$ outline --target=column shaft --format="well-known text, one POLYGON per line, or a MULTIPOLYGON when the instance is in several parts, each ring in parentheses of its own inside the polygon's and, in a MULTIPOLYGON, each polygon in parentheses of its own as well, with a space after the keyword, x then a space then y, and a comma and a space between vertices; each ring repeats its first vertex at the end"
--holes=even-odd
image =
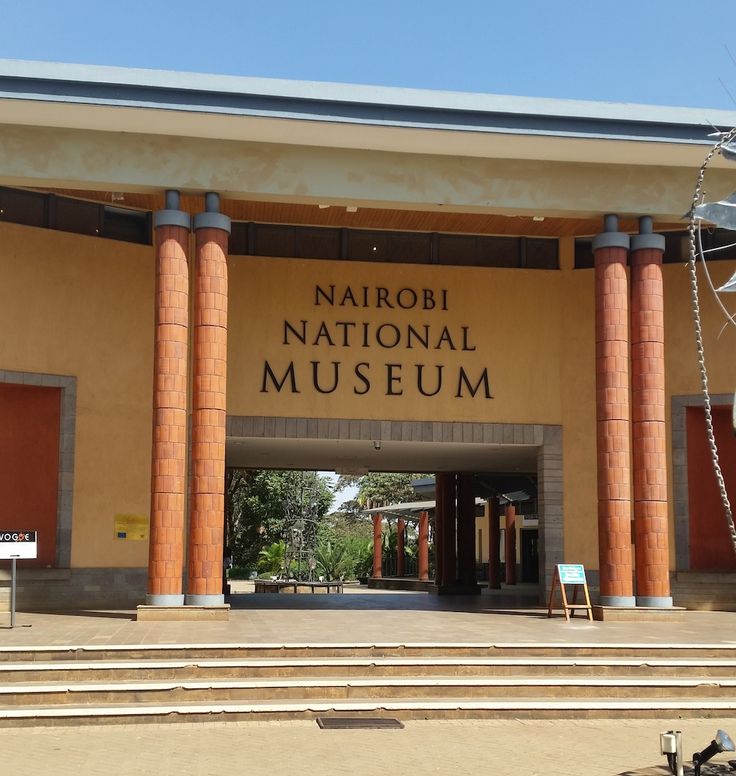
POLYGON ((489 569, 488 576, 489 588, 498 590, 501 586, 500 569, 500 506, 497 498, 492 498, 488 500, 489 526, 489 544, 488 548, 489 558, 489 569))
MULTIPOLYGON (((152 469, 147 604, 152 605, 183 605, 182 584, 185 513, 188 341, 188 298, 189 276, 187 259, 189 228, 180 224, 188 222, 188 216, 174 208, 157 214, 161 218, 155 229, 156 270, 152 469)), ((178 208, 178 194, 172 201, 173 207, 178 208)))
POLYGON ((419 516, 418 535, 418 574, 420 581, 429 581, 429 549, 428 545, 429 523, 429 515, 427 511, 422 511, 419 516))
POLYGON ((473 586, 476 582, 475 565, 475 504, 473 476, 468 474, 457 474, 457 515, 458 569, 459 583, 465 587, 473 586))
POLYGON ((434 543, 435 565, 435 583, 439 589, 444 583, 445 574, 444 567, 444 544, 445 528, 444 523, 445 517, 443 508, 441 495, 443 484, 440 473, 435 473, 435 502, 434 525, 434 543))
POLYGON ((516 585, 516 509, 514 504, 507 504, 505 508, 505 583, 508 585, 516 585))
MULTIPOLYGON (((195 218, 196 241, 195 302, 192 417, 192 478, 190 512, 188 582, 187 603, 194 605, 215 605, 223 602, 222 587, 223 562, 227 356, 227 267, 228 229, 198 225, 195 218)), ((220 215, 207 213, 201 215, 220 215)))
POLYGON ((454 473, 441 472, 436 474, 436 508, 442 511, 442 580, 439 587, 450 589, 456 586, 457 582, 456 526, 456 477, 454 473))
POLYGON ((404 519, 400 518, 397 521, 397 576, 402 578, 405 574, 405 523, 404 519))
POLYGON ((628 250, 628 236, 618 233, 616 217, 606 217, 606 231, 594 239, 595 276, 597 460, 598 470, 598 515, 600 600, 603 605, 629 606, 634 604, 632 580, 631 525, 629 374, 628 295, 626 262, 628 250))
POLYGON ((373 514, 373 571, 372 576, 375 578, 382 578, 382 514, 373 514))
POLYGON ((664 299, 662 269, 664 238, 650 233, 651 219, 642 219, 642 234, 632 238, 631 268, 632 406, 634 509, 636 573, 636 603, 642 606, 668 607, 673 604, 670 594, 665 405, 664 322, 664 299))

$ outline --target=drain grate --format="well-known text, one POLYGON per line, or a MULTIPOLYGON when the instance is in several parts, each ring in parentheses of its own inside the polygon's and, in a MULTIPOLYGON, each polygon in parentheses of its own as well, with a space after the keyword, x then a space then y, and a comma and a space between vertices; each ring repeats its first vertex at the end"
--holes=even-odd
POLYGON ((403 723, 397 719, 384 717, 317 717, 316 722, 321 729, 404 729, 403 723))

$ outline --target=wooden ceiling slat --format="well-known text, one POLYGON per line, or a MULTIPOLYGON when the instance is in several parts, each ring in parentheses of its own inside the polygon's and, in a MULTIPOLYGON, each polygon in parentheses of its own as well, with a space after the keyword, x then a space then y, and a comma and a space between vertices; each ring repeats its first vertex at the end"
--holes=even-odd
MULTIPOLYGON (((236 221, 244 221, 353 228, 500 235, 555 237, 594 235, 600 231, 603 219, 547 217, 542 221, 536 221, 530 216, 507 216, 496 214, 425 211, 373 208, 360 208, 353 214, 340 205, 323 208, 309 204, 268 202, 221 199, 221 211, 236 221)), ((153 211, 162 208, 164 203, 163 194, 124 193, 122 200, 113 200, 111 193, 87 191, 55 189, 51 193, 115 205, 153 211)), ((201 197, 181 196, 181 209, 191 213, 199 212, 204 204, 201 197)), ((638 228, 636 219, 621 219, 620 227, 623 232, 636 232, 638 228)), ((656 223, 655 230, 670 231, 684 228, 684 223, 656 223)))

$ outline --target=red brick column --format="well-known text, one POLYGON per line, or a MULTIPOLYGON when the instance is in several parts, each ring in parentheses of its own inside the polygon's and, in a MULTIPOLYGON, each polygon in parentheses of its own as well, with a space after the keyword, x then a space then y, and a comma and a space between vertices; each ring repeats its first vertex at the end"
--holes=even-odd
POLYGON ((189 273, 187 258, 190 228, 190 216, 179 210, 179 192, 168 191, 166 195, 166 209, 155 213, 154 220, 156 269, 152 469, 147 605, 174 606, 183 604, 182 578, 184 557, 185 495, 187 447, 188 306, 189 273))
POLYGON ((508 585, 516 585, 516 509, 514 504, 508 503, 505 508, 505 583, 508 585))
POLYGON ((490 498, 488 502, 489 526, 489 544, 488 548, 489 558, 489 569, 488 576, 489 588, 494 589, 500 589, 501 585, 500 572, 500 506, 497 498, 490 498))
POLYGON ((631 551, 631 521, 629 385, 628 289, 626 263, 629 244, 629 235, 619 233, 617 216, 605 217, 605 231, 594 239, 593 248, 595 259, 597 463, 598 467, 598 514, 600 603, 609 606, 633 606, 635 602, 633 595, 631 551))
POLYGON ((186 603, 192 605, 217 605, 223 603, 222 585, 223 565, 226 411, 227 322, 227 256, 230 219, 218 212, 219 200, 217 194, 206 194, 206 212, 195 215, 196 249, 195 293, 193 347, 192 442, 192 473, 188 557, 188 583, 186 603))
POLYGON ((399 518, 397 521, 397 576, 402 578, 405 574, 405 522, 403 518, 399 518))
POLYGON ((631 238, 631 328, 632 350, 632 418, 635 544, 636 570, 636 602, 638 606, 671 607, 673 602, 670 594, 665 407, 664 312, 662 265, 665 242, 663 235, 652 234, 652 219, 644 216, 640 221, 640 234, 631 238))
POLYGON ((427 511, 422 511, 419 516, 418 535, 418 574, 420 581, 429 581, 429 544, 428 540, 429 528, 429 515, 427 511))
POLYGON ((378 513, 373 515, 373 571, 372 576, 375 578, 382 578, 382 515, 378 513))

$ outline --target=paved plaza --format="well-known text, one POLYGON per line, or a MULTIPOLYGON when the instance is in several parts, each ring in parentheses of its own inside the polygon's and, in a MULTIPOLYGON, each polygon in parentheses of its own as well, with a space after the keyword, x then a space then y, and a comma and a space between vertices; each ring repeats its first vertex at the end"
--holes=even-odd
MULTIPOLYGON (((715 644, 736 645, 736 613, 687 611, 684 622, 590 622, 579 615, 568 623, 557 609, 554 618, 548 618, 546 610, 529 602, 534 599, 512 594, 444 597, 422 593, 401 593, 346 586, 344 595, 243 594, 233 596, 230 622, 136 622, 134 611, 94 611, 39 613, 19 613, 15 630, 0 629, 0 646, 49 645, 214 644, 307 643, 311 644, 352 642, 367 643, 560 643, 715 644)), ((252 590, 247 582, 236 589, 252 590)))
MULTIPOLYGON (((719 726, 734 734, 736 719, 710 720, 552 720, 406 721, 404 730, 320 730, 314 721, 254 722, 222 722, 87 726, 79 728, 9 729, 2 732, 3 772, 9 774, 52 774, 56 776, 128 776, 150 774, 158 776, 202 776, 232 774, 247 776, 292 776, 299 774, 374 776, 412 776, 422 774, 522 774, 526 776, 609 776, 664 764, 664 758, 659 755, 659 732, 672 728, 683 730, 686 756, 708 744, 719 726)), ((716 762, 727 762, 726 754, 717 756, 716 762)))

